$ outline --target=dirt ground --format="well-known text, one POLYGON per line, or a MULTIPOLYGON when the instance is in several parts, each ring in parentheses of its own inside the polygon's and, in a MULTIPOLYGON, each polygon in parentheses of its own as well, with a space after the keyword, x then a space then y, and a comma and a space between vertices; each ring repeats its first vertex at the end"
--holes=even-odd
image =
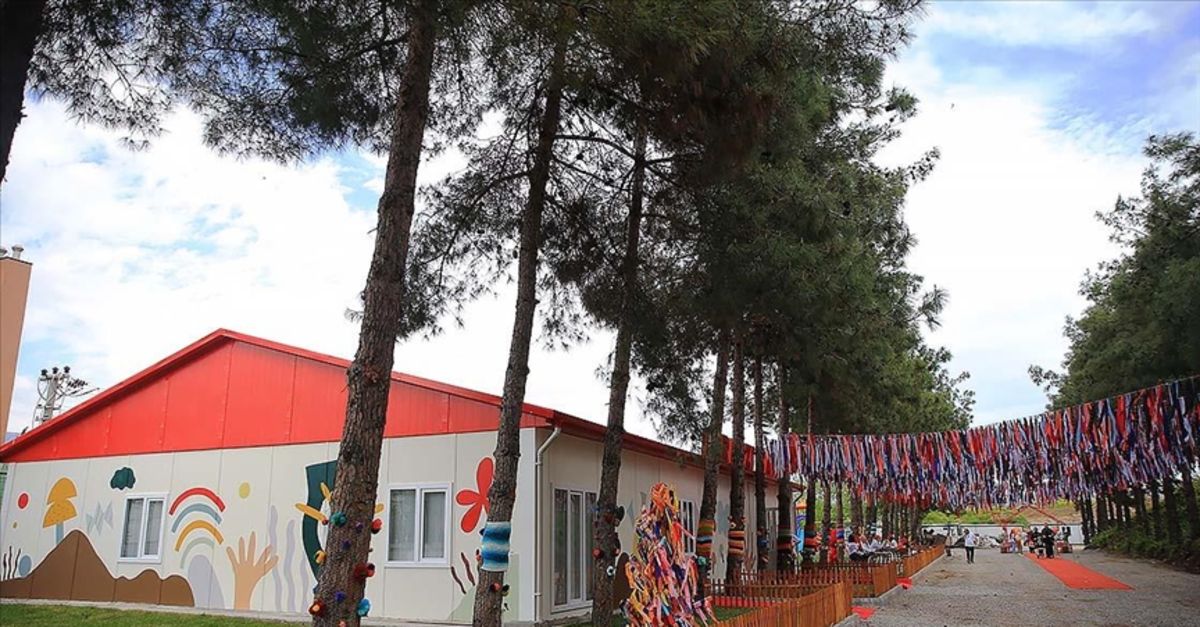
POLYGON ((874 627, 943 626, 1122 626, 1127 625, 1172 626, 1200 625, 1200 575, 1186 573, 1147 561, 1127 559, 1092 550, 1075 552, 1055 559, 1072 559, 1087 567, 1132 586, 1135 590, 1078 590, 1070 588, 1023 555, 1002 554, 997 550, 978 550, 975 564, 967 565, 963 551, 958 550, 951 559, 942 558, 917 575, 911 590, 896 589, 872 606, 878 610, 867 623, 852 615, 842 626, 870 625, 874 627))

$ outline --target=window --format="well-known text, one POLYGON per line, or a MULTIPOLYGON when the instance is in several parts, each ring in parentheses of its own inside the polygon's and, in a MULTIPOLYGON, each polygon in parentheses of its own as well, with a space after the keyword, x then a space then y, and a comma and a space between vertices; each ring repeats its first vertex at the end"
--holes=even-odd
POLYGON ((593 584, 594 560, 591 554, 594 547, 594 531, 597 497, 596 492, 575 491, 563 489, 554 489, 554 601, 555 605, 565 605, 571 603, 581 603, 591 600, 593 595, 593 584))
POLYGON ((448 501, 449 485, 432 486, 409 486, 393 488, 390 492, 389 507, 388 562, 404 564, 447 564, 449 528, 448 501))
POLYGON ((766 528, 768 544, 767 553, 767 557, 772 568, 774 567, 777 550, 777 537, 779 528, 778 521, 778 508, 766 508, 766 528))
POLYGON ((680 504, 680 514, 682 526, 687 532, 684 536, 684 543, 685 553, 694 554, 696 549, 696 544, 695 535, 696 531, 695 516, 695 502, 681 499, 680 504))
POLYGON ((162 536, 165 496, 131 496, 126 499, 120 553, 120 558, 127 560, 157 560, 161 558, 160 548, 162 536))

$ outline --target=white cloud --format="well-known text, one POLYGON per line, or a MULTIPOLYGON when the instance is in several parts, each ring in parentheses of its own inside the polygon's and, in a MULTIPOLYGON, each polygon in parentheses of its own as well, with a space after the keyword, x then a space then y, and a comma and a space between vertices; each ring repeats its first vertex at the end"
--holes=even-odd
MULTIPOLYGON (((34 265, 21 361, 12 413, 12 429, 28 424, 36 398, 32 376, 47 364, 31 363, 30 345, 59 344, 64 352, 46 358, 72 365, 77 374, 106 387, 221 326, 344 357, 354 355, 358 328, 343 317, 363 285, 373 242, 374 207, 359 211, 347 205, 337 164, 327 160, 295 167, 218 157, 202 145, 198 118, 186 113, 171 118, 168 132, 146 152, 131 153, 119 147, 117 134, 72 124, 61 105, 46 100, 32 105, 20 129, 2 196, 4 243, 24 243, 34 265)), ((467 326, 431 340, 411 340, 398 346, 396 369, 497 394, 502 388, 512 320, 513 290, 502 289, 499 297, 484 299, 466 309, 467 326)), ((603 333, 569 353, 534 349, 527 397, 530 401, 602 422, 608 393, 594 371, 607 357, 612 335, 603 333)), ((421 180, 429 182, 462 165, 462 157, 451 152, 423 167, 421 180)), ((374 174, 383 174, 384 158, 362 155, 374 174)), ((647 423, 637 423, 630 430, 647 436, 653 432, 647 423)), ((364 185, 372 189, 378 178, 372 174, 364 185)))
POLYGON ((1067 346, 1061 331, 1065 316, 1078 314, 1086 303, 1076 290, 1085 271, 1117 253, 1094 213, 1111 207, 1118 195, 1136 193, 1143 159, 1113 141, 1107 129, 1088 126, 1078 112, 1058 110, 1055 82, 1015 81, 985 72, 964 83, 947 80, 938 70, 931 50, 917 47, 890 71, 889 79, 910 89, 921 98, 920 114, 907 124, 903 138, 884 152, 883 159, 894 164, 913 160, 921 151, 937 146, 942 158, 930 177, 909 192, 906 217, 919 242, 909 262, 913 270, 949 291, 950 301, 942 317, 943 327, 929 335, 932 342, 948 346, 955 354, 955 367, 972 371, 971 387, 977 390, 980 422, 1019 417, 1040 411, 1042 399, 1025 375, 1027 365, 1057 366, 1067 346), (1035 401, 1014 403, 1013 394, 1035 401))
POLYGON ((938 2, 933 5, 927 20, 920 25, 919 31, 924 34, 941 32, 966 39, 982 39, 1006 45, 1033 45, 1049 47, 1095 47, 1104 45, 1115 38, 1152 32, 1160 24, 1144 3, 1121 3, 1107 2, 1085 3, 1072 0, 1060 2, 938 2))
MULTIPOLYGON (((54 342, 66 349, 58 360, 71 363, 80 375, 107 386, 220 326, 229 327, 340 354, 353 345, 354 329, 342 321, 343 309, 353 304, 369 259, 373 216, 347 207, 333 162, 324 161, 298 167, 221 158, 201 145, 198 119, 187 113, 170 119, 169 132, 145 152, 131 153, 119 148, 116 135, 71 123, 60 105, 47 101, 34 104, 18 132, 8 179, 2 189, 4 241, 24 243, 34 266, 25 325, 26 344, 54 342), (104 152, 98 162, 84 163, 81 155, 104 152)), ((20 366, 26 375, 47 364, 32 364, 26 349, 20 366)), ((23 420, 31 410, 13 406, 14 420, 23 420)))

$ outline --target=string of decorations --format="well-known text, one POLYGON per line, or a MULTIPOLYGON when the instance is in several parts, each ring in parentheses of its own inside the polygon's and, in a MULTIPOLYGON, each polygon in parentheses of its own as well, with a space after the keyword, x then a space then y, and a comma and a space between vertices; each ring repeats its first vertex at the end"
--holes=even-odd
POLYGON ((625 572, 631 588, 629 598, 621 602, 622 611, 630 627, 669 625, 679 627, 715 624, 715 619, 708 602, 700 593, 698 558, 692 558, 685 549, 684 539, 688 533, 681 522, 679 501, 674 491, 662 482, 652 487, 647 503, 634 522, 635 540, 625 572))
POLYGON ((1042 504, 1061 499, 1073 500, 1173 477, 1180 467, 1200 457, 1200 377, 1195 376, 1023 419, 946 432, 874 435, 815 435, 793 434, 765 445, 766 465, 776 479, 797 474, 807 480, 842 481, 860 493, 869 493, 888 500, 957 509, 1004 507, 1042 504))

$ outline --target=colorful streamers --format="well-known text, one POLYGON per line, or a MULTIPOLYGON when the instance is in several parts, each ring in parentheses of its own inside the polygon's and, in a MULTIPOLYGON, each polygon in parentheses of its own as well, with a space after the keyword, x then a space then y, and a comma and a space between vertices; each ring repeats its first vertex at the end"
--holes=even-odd
POLYGON ((789 435, 786 440, 769 442, 765 449, 777 478, 797 473, 809 480, 844 481, 861 493, 871 493, 886 500, 955 509, 1006 507, 1039 504, 1126 489, 1174 475, 1179 467, 1200 455, 1200 378, 1192 377, 1024 419, 947 432, 879 435, 789 435))
POLYGON ((635 542, 625 569, 631 590, 629 598, 622 602, 622 611, 630 627, 667 625, 681 627, 716 624, 707 599, 702 597, 699 582, 700 577, 696 559, 686 553, 683 542, 686 531, 681 524, 679 502, 673 490, 661 482, 652 488, 647 504, 635 521, 635 542))

